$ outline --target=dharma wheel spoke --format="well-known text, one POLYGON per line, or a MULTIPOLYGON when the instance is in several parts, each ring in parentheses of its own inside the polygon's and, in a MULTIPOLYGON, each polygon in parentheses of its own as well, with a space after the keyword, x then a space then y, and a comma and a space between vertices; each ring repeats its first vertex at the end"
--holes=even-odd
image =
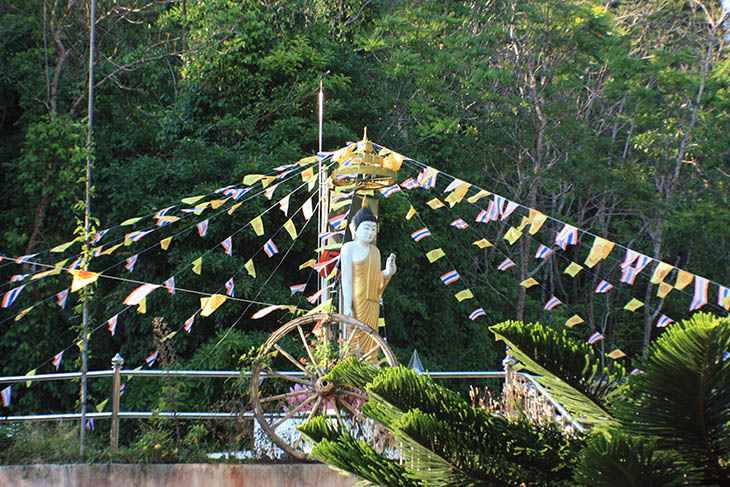
POLYGON ((296 414, 304 408, 310 403, 318 397, 317 395, 312 395, 294 409, 288 413, 282 418, 278 422, 274 423, 271 427, 274 431, 282 424, 288 419, 292 418, 296 414))
POLYGON ((301 378, 284 374, 271 370, 266 370, 262 372, 267 376, 279 378, 287 380, 304 385, 312 386, 312 382, 301 378))
POLYGON ((288 392, 289 393, 280 394, 272 396, 268 396, 260 398, 259 402, 263 403, 283 399, 290 397, 294 397, 307 394, 313 392, 313 389, 304 389, 304 390, 288 392))
POLYGON ((274 346, 279 353, 280 353, 284 356, 292 363, 301 370, 306 373, 309 374, 309 372, 304 366, 281 347, 277 344, 274 344, 274 346))

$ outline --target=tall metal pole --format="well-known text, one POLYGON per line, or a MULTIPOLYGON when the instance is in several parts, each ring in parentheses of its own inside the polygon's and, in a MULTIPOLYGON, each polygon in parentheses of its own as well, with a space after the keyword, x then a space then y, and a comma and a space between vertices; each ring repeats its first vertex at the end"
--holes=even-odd
POLYGON ((118 352, 111 362, 114 373, 113 377, 112 396, 112 415, 110 431, 110 448, 113 454, 117 452, 119 441, 119 419, 120 397, 120 382, 121 384, 120 373, 121 369, 124 363, 124 360, 118 352))
MULTIPOLYGON (((88 270, 88 251, 90 227, 90 180, 91 176, 93 123, 94 68, 95 34, 95 19, 96 15, 95 0, 90 0, 89 70, 88 91, 89 91, 87 117, 88 121, 87 138, 87 157, 85 187, 84 243, 84 270, 88 270)), ((83 301, 82 322, 82 359, 81 404, 80 449, 81 458, 85 461, 85 435, 87 400, 87 377, 88 365, 87 361, 88 349, 88 295, 83 301)))
MULTIPOLYGON (((327 181, 326 166, 322 164, 322 157, 319 157, 319 197, 320 201, 319 212, 319 234, 327 232, 327 227, 329 212, 329 193, 326 181, 327 181)), ((319 111, 319 127, 318 152, 322 153, 323 125, 323 110, 324 106, 323 87, 322 79, 320 79, 318 99, 319 111)), ((319 289, 322 291, 320 299, 320 303, 326 302, 329 298, 329 291, 325 277, 320 275, 319 278, 319 289)), ((320 251, 318 256, 320 261, 322 260, 322 251, 320 251)))

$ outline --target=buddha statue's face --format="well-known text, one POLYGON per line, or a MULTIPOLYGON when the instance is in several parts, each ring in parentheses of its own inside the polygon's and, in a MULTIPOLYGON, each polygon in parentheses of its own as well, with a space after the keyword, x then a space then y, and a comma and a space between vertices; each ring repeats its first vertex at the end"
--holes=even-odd
POLYGON ((355 239, 362 242, 366 243, 370 243, 374 240, 377 233, 377 223, 369 221, 361 222, 357 228, 355 234, 355 239))

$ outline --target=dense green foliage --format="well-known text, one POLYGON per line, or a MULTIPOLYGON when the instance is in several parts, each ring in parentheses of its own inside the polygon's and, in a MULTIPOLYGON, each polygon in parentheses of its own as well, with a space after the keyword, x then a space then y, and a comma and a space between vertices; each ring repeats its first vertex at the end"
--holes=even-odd
MULTIPOLYGON (((325 93, 324 150, 332 150, 359 139, 366 125, 370 140, 590 232, 723 284, 730 280, 730 193, 728 189, 730 107, 726 19, 718 1, 683 0, 624 2, 528 0, 493 2, 342 0, 155 2, 98 0, 91 212, 96 230, 112 228, 108 240, 145 226, 115 227, 122 222, 179 203, 182 197, 204 194, 317 152, 316 89, 321 79, 325 93)), ((587 324, 567 331, 567 336, 585 338, 587 326, 636 359, 660 331, 653 326, 658 316, 686 317, 692 289, 676 290, 661 300, 644 272, 635 284, 605 295, 592 292, 601 278, 617 284, 622 251, 572 279, 562 273, 568 259, 582 262, 593 240, 582 235, 581 244, 538 264, 532 257, 539 242, 553 242, 556 223, 510 246, 502 238, 507 222, 478 229, 496 246, 477 252, 466 232, 452 237, 448 224, 459 214, 472 223, 474 208, 466 203, 422 216, 477 299, 457 304, 437 277, 444 260, 431 267, 409 235, 420 222, 403 220, 409 203, 396 197, 382 201, 382 254, 397 251, 399 270, 384 295, 387 340, 403 362, 415 347, 429 370, 498 369, 502 353, 482 320, 467 320, 476 300, 487 311, 489 324, 509 319, 539 320, 558 330, 569 315, 579 312, 587 324), (632 295, 648 304, 636 314, 621 309, 632 295), (550 312, 542 306, 553 294, 567 304, 550 312), (519 265, 502 274, 494 269, 507 256, 519 265), (526 290, 516 284, 532 276, 542 284, 526 290)), ((62 255, 44 252, 73 238, 83 212, 88 55, 88 3, 43 0, 8 0, 0 16, 0 253, 9 258, 42 252, 36 260, 49 265, 79 252, 78 243, 62 255)), ((69 275, 59 277, 32 281, 11 308, 0 310, 0 369, 3 375, 52 372, 51 358, 67 347, 60 370, 77 370, 80 317, 75 293, 64 310, 55 305, 55 293, 68 287, 69 275), (16 322, 18 312, 42 301, 16 322)), ((160 345, 153 337, 152 317, 163 316, 171 333, 199 308, 199 296, 188 293, 150 295, 147 314, 125 312, 113 337, 104 325, 134 286, 105 278, 97 283, 90 304, 91 328, 90 369, 106 369, 117 351, 135 368, 160 345)), ((199 240, 194 227, 167 226, 155 234, 176 237, 168 253, 149 240, 92 260, 91 269, 138 281, 161 282, 270 206, 261 198, 249 200, 235 213, 212 220, 207 240, 199 240), (141 255, 133 274, 124 271, 123 261, 137 252, 141 255)), ((285 319, 276 313, 254 322, 248 303, 228 303, 209 318, 197 318, 192 334, 181 332, 166 341, 172 351, 163 367, 231 368, 285 319)), ((313 225, 305 229, 281 268, 277 259, 257 261, 258 278, 236 277, 236 296, 268 303, 294 303, 287 286, 307 279, 296 267, 311 257, 316 237, 313 225)), ((264 243, 247 230, 237 235, 233 260, 217 251, 206 254, 202 276, 187 274, 178 287, 213 294, 264 243)), ((15 385, 12 407, 1 414, 73 410, 77 406, 77 383, 15 385)), ((195 382, 175 387, 176 408, 227 408, 226 385, 195 382)), ((130 380, 122 408, 146 411, 168 401, 158 380, 130 380)), ((12 288, 10 276, 44 270, 5 259, 0 262, 0 296, 12 288)), ((108 398, 109 383, 93 381, 89 400, 93 407, 108 398)), ((435 195, 412 192, 407 195, 420 210, 435 195)), ((403 180, 421 169, 408 160, 401 171, 403 180)), ((280 212, 272 211, 266 229, 284 224, 280 212)), ((713 285, 708 308, 717 301, 713 285)), ((450 182, 441 176, 438 191, 450 182)))

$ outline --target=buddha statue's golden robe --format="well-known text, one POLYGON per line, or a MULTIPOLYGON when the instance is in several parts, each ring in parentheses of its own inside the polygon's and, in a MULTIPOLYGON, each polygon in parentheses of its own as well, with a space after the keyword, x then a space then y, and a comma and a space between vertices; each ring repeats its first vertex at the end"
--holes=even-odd
MULTIPOLYGON (((377 332, 380 313, 380 301, 383 291, 391 278, 385 279, 381 268, 381 256, 377 247, 370 245, 367 257, 361 261, 352 263, 352 308, 354 317, 369 326, 377 332)), ((364 332, 356 329, 350 340, 350 349, 353 353, 359 348, 361 354, 365 354, 378 344, 364 332)), ((367 358, 372 362, 377 362, 377 353, 373 353, 367 358)))

